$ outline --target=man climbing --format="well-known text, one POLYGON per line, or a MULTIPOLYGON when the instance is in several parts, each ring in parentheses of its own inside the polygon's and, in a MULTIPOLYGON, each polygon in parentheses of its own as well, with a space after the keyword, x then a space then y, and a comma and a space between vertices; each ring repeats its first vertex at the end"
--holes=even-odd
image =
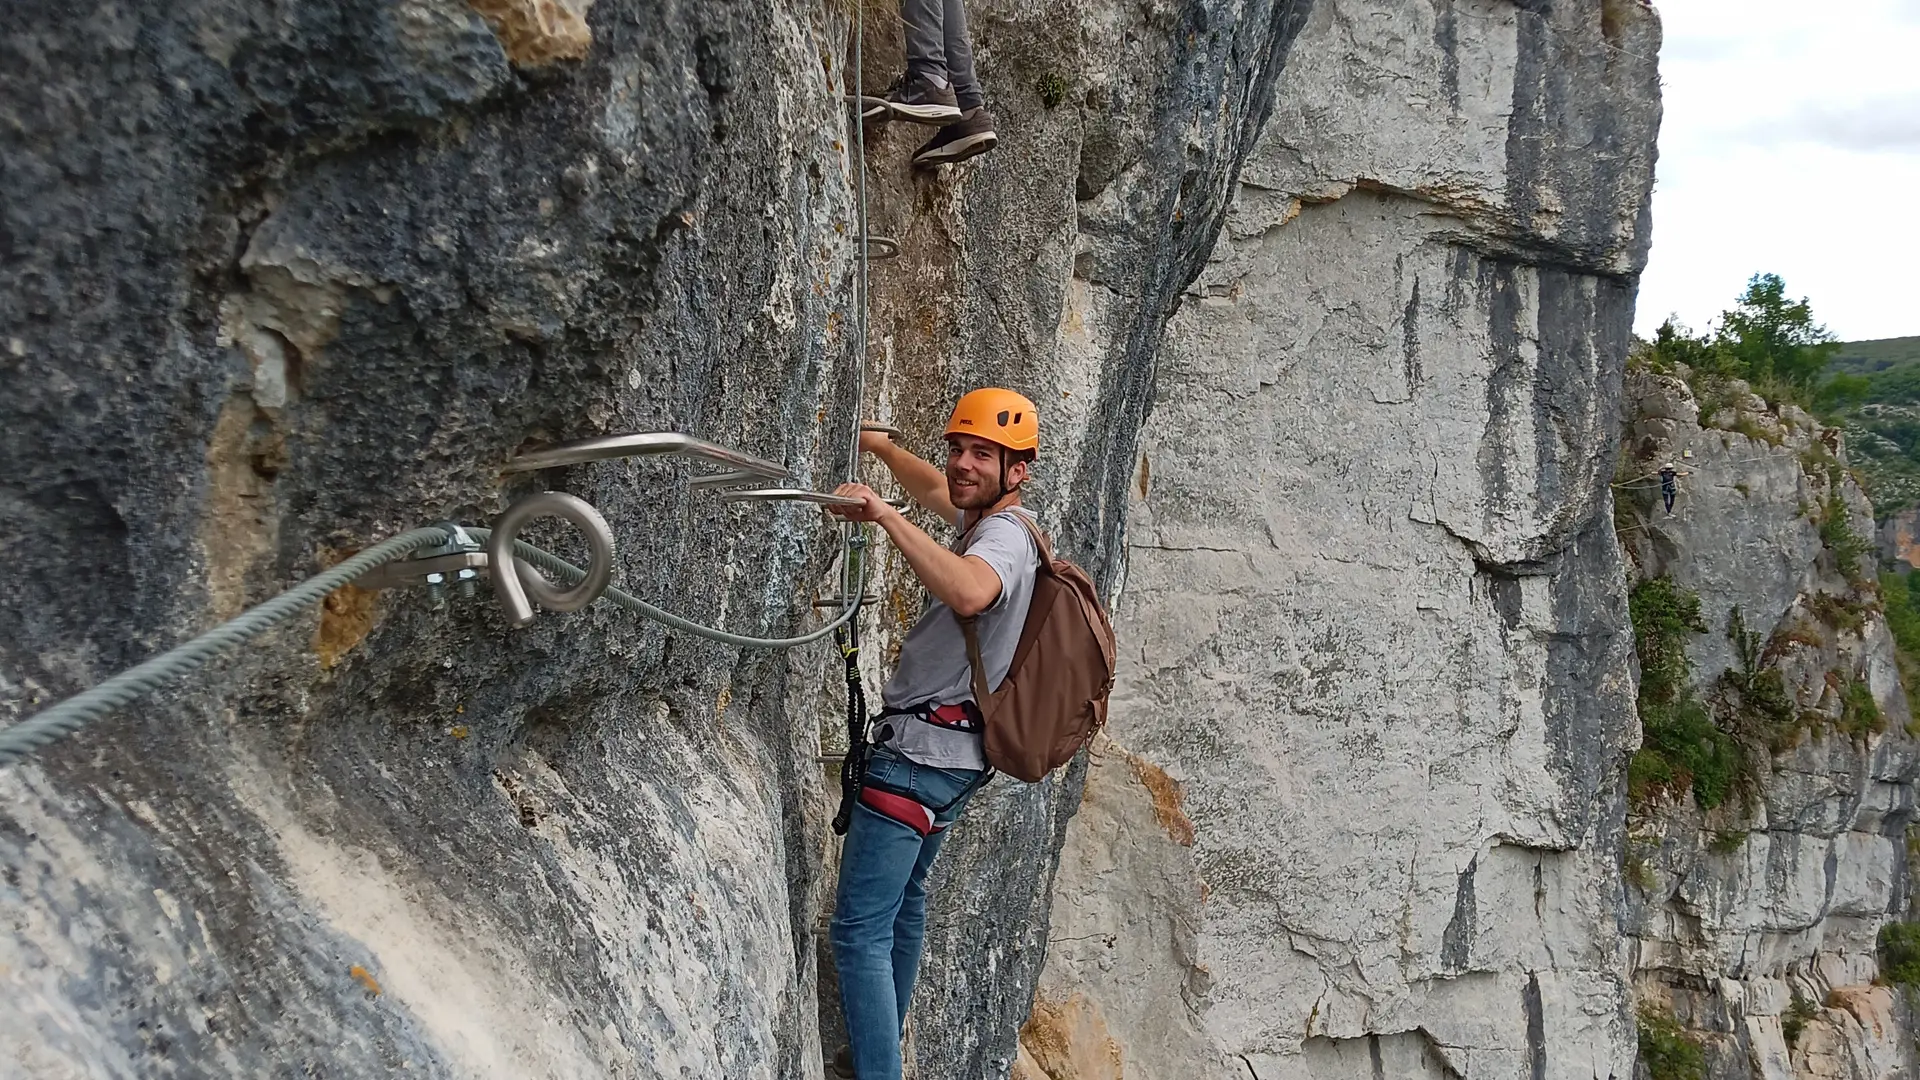
POLYGON ((900 1040, 918 968, 926 914, 926 879, 946 832, 988 774, 961 618, 973 618, 989 690, 1004 682, 1027 617, 1041 555, 1021 516, 1020 491, 1038 451, 1038 424, 1033 402, 1009 389, 980 389, 961 397, 948 423, 945 472, 872 431, 861 435, 861 449, 877 456, 914 500, 959 528, 952 548, 932 538, 863 484, 843 484, 834 493, 861 498, 864 504, 834 512, 879 524, 932 596, 926 610, 901 644, 897 670, 885 686, 865 780, 846 833, 830 935, 850 1041, 834 1061, 838 1075, 866 1080, 901 1080, 900 1040))
POLYGON ((862 104, 864 121, 895 119, 940 126, 940 130, 913 154, 912 165, 923 168, 959 162, 992 149, 998 140, 984 105, 984 92, 976 78, 963 0, 901 0, 901 12, 905 26, 907 73, 886 99, 868 98, 862 104))

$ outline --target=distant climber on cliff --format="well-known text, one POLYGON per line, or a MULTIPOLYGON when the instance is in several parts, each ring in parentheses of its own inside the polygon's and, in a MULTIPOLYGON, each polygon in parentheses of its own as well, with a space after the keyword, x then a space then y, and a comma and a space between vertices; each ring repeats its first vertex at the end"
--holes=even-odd
POLYGON ((1662 496, 1666 513, 1671 514, 1677 494, 1677 478, 1682 475, 1692 475, 1688 473, 1683 473, 1678 470, 1674 462, 1668 461, 1661 468, 1658 473, 1660 480, 1662 496))
POLYGON ((1019 491, 1038 449, 1038 425, 1032 401, 1007 389, 982 389, 962 397, 947 426, 948 456, 945 472, 873 431, 861 435, 861 449, 877 456, 912 497, 962 530, 951 548, 932 538, 863 484, 843 484, 835 493, 865 498, 864 505, 835 512, 881 525, 933 599, 901 645, 897 669, 883 689, 884 710, 865 752, 871 755, 845 837, 830 936, 851 1045, 841 1050, 834 1064, 839 1076, 870 1080, 901 1080, 900 1040, 920 960, 927 904, 926 879, 946 831, 989 775, 963 620, 971 617, 988 686, 1005 680, 1032 601, 1041 554, 1019 491))
POLYGON ((992 149, 998 140, 990 115, 985 108, 984 92, 975 75, 963 0, 901 0, 901 13, 905 27, 907 72, 885 99, 869 97, 861 102, 863 121, 895 119, 941 127, 931 139, 914 152, 912 164, 923 169, 962 161, 992 149))

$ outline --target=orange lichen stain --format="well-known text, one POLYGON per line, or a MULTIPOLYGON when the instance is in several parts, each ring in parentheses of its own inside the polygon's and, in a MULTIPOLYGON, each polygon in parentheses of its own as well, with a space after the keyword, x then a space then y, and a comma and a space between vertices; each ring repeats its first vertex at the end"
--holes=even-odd
POLYGON ((1140 466, 1138 474, 1138 488, 1140 496, 1143 500, 1148 497, 1150 478, 1150 465, 1148 455, 1143 453, 1141 457, 1140 466))
POLYGON ((723 716, 732 700, 732 691, 730 686, 723 686, 718 695, 715 708, 715 714, 716 718, 723 716))
MULTIPOLYGON (((377 592, 348 584, 329 593, 323 601, 320 620, 314 638, 313 647, 323 670, 332 670, 370 631, 377 616, 377 592)), ((321 549, 317 561, 323 566, 334 566, 356 552, 321 549)))
POLYGON ((1192 846, 1195 839, 1195 828, 1182 809, 1183 795, 1180 785, 1157 766, 1136 755, 1130 758, 1135 776, 1151 795, 1155 819, 1174 841, 1183 846, 1192 846))
POLYGON ((535 67, 566 59, 578 59, 587 55, 592 43, 592 34, 584 16, 584 9, 591 6, 591 1, 566 3, 559 0, 468 0, 469 4, 485 19, 511 62, 519 66, 535 67))
POLYGON ((349 968, 348 975, 358 981, 372 996, 379 997, 383 992, 380 985, 365 967, 355 963, 349 968))
POLYGON ((1113 1037, 1097 1004, 1084 993, 1076 992, 1062 1002, 1037 996, 1029 1019, 1019 1033, 1023 1072, 1034 1080, 1125 1080, 1122 1049, 1113 1037))
POLYGON ((455 725, 448 729, 448 734, 456 740, 463 740, 469 737, 470 733, 469 728, 465 725, 455 725))

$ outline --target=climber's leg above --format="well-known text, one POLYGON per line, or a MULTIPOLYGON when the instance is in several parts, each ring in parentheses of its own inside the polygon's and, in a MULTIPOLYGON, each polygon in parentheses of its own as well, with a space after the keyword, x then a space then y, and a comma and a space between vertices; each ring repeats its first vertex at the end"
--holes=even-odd
POLYGON ((914 122, 941 125, 959 121, 962 115, 949 74, 944 0, 901 0, 901 13, 905 27, 907 73, 897 88, 888 95, 887 102, 893 117, 914 122))
POLYGON ((961 116, 959 122, 944 127, 914 153, 913 164, 922 168, 959 162, 992 149, 997 141, 991 116, 985 109, 984 92, 975 74, 973 54, 968 34, 963 0, 939 0, 943 5, 943 44, 947 71, 961 116))

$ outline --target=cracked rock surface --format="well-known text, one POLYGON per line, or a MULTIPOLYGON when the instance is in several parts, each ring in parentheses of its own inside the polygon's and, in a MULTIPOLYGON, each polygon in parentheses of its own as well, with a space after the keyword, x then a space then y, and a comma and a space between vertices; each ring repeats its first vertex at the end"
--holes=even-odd
MULTIPOLYGON (((522 493, 552 486, 591 500, 619 537, 617 584, 687 616, 752 634, 796 633, 830 573, 838 535, 803 508, 724 507, 684 487, 688 468, 661 461, 601 462, 530 476, 499 471, 521 446, 622 431, 680 430, 786 463, 802 487, 838 480, 855 411, 894 421, 928 454, 957 390, 1005 380, 1047 403, 1048 457, 1037 503, 1066 551, 1115 584, 1134 458, 1167 316, 1207 260, 1309 4, 1302 0, 974 3, 976 48, 1005 142, 986 160, 914 176, 912 130, 876 133, 869 151, 873 224, 902 241, 902 258, 875 270, 873 336, 863 354, 852 317, 853 135, 846 122, 850 9, 843 5, 550 0, 193 0, 165 5, 18 3, 0 16, 0 176, 8 260, 0 279, 0 535, 14 574, 0 598, 0 709, 16 719, 190 637, 377 539, 435 520, 484 523, 522 493), (868 395, 855 405, 851 365, 865 361, 868 395)), ((343 589, 323 608, 0 776, 0 1060, 32 1077, 302 1076, 815 1077, 833 1033, 815 941, 833 874, 829 782, 817 759, 841 709, 830 645, 776 655, 714 646, 601 607, 511 631, 490 603, 343 589)), ((1053 864, 1081 785, 1079 771, 984 798, 947 846, 923 975, 911 1066, 924 1077, 1007 1073, 1043 958, 1053 864)), ((884 566, 870 679, 919 602, 901 566, 884 566)), ((897 29, 878 7, 867 13, 866 85, 881 89, 898 64, 897 29)), ((557 526, 530 538, 577 557, 578 540, 557 526)))
POLYGON ((1041 1004, 1026 1032, 1029 1076, 1066 1077, 1047 1063, 1059 1043, 1090 1053, 1105 1038, 1128 1076, 1303 1078, 1628 1077, 1635 1055, 1619 877, 1627 753, 1637 744, 1631 642, 1608 494, 1635 276, 1645 256, 1657 94, 1658 23, 1643 3, 1323 2, 1315 4, 1277 88, 1273 114, 1240 178, 1224 234, 1168 328, 1129 497, 1128 570, 1116 617, 1124 652, 1106 750, 1094 756, 1081 815, 1062 855, 1041 1004))
POLYGON ((1919 1074, 1908 995, 1883 983, 1874 944, 1883 925, 1905 916, 1912 904, 1911 836, 1920 754, 1890 632, 1873 599, 1870 568, 1863 563, 1850 576, 1822 535, 1821 518, 1835 514, 1863 541, 1874 534, 1871 507, 1849 474, 1842 436, 1791 405, 1772 409, 1736 381, 1703 404, 1679 377, 1637 371, 1629 376, 1620 520, 1638 580, 1662 575, 1698 597, 1707 632, 1688 642, 1702 697, 1745 664, 1728 631, 1735 612, 1754 639, 1759 670, 1777 671, 1798 715, 1793 730, 1760 752, 1756 789, 1703 814, 1690 797, 1659 798, 1629 818, 1627 925, 1641 997, 1674 1014, 1703 1041, 1713 1080, 1787 1080, 1794 1077, 1911 1077, 1919 1074), (1673 513, 1665 513, 1645 475, 1671 459, 1683 469, 1673 513), (1848 691, 1871 698, 1879 724, 1848 727, 1848 691))

